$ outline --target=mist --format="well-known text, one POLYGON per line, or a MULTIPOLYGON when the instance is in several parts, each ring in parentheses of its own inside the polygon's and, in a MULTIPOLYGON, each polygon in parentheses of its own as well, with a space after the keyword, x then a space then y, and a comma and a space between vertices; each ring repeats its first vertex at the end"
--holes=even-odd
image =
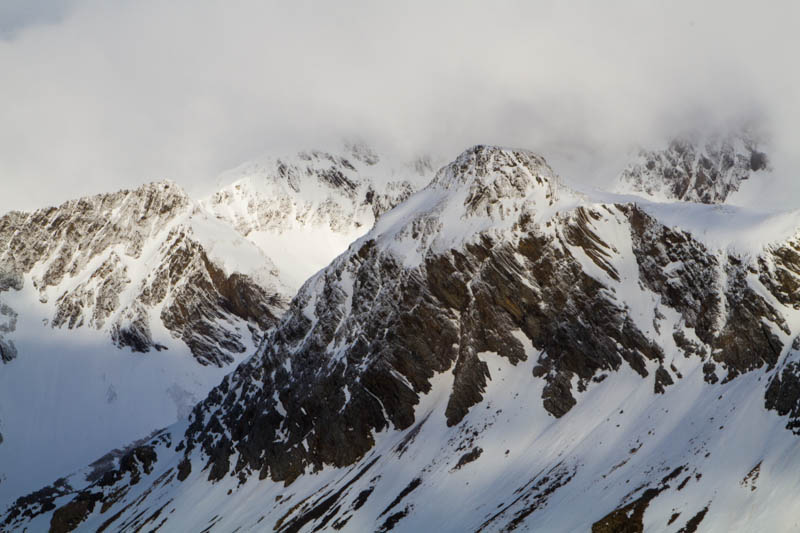
POLYGON ((360 139, 382 151, 408 156, 426 153, 450 159, 477 142, 526 148, 542 153, 565 179, 589 187, 606 187, 638 146, 659 146, 672 136, 691 129, 722 130, 747 123, 762 131, 774 171, 762 185, 748 183, 754 198, 765 205, 800 207, 798 136, 800 77, 793 57, 800 48, 796 29, 800 8, 796 2, 586 2, 438 2, 380 3, 376 2, 130 1, 10 2, 0 13, 0 211, 37 208, 82 195, 115 190, 162 178, 173 179, 194 195, 210 193, 220 172, 263 154, 337 145, 344 139, 360 139))

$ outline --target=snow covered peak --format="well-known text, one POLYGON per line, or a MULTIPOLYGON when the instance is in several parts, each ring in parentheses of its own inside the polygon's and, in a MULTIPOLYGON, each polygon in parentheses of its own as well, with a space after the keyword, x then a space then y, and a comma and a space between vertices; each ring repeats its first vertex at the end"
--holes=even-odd
POLYGON ((41 209, 31 213, 12 212, 0 219, 0 291, 12 288, 25 300, 38 303, 36 310, 52 328, 78 329, 84 327, 107 333, 115 345, 139 352, 164 349, 170 336, 181 339, 202 364, 224 365, 246 350, 250 342, 237 329, 241 322, 258 329, 272 324, 282 309, 281 302, 286 299, 275 276, 260 273, 269 259, 249 242, 236 243, 237 233, 207 214, 177 185, 168 181, 145 184, 139 188, 71 200, 58 207, 41 209), (228 269, 225 260, 218 259, 224 241, 226 260, 236 264, 228 269), (257 303, 244 306, 240 301, 248 298, 257 303), (216 323, 226 319, 224 327, 216 323))
POLYGON ((421 157, 411 161, 395 161, 385 156, 379 157, 374 150, 362 144, 352 144, 337 152, 314 150, 301 152, 293 156, 267 157, 241 166, 223 175, 222 180, 229 184, 202 202, 203 207, 234 228, 244 237, 269 253, 285 284, 292 290, 297 290, 302 283, 369 230, 380 216, 429 183, 434 173, 434 164, 429 157, 421 157))
POLYGON ((430 185, 393 210, 385 214, 376 224, 374 230, 364 239, 375 239, 403 258, 404 265, 418 264, 428 252, 439 253, 489 233, 505 240, 524 224, 544 222, 560 211, 575 206, 584 200, 582 196, 562 185, 556 174, 541 156, 528 151, 491 146, 477 145, 465 151, 438 172, 430 185))
POLYGON ((483 145, 476 145, 464 151, 451 163, 440 170, 432 182, 432 186, 449 189, 466 184, 475 189, 482 188, 493 188, 499 192, 522 196, 534 182, 539 185, 544 185, 546 181, 552 188, 557 180, 555 173, 541 156, 529 151, 483 145))
POLYGON ((348 145, 345 150, 335 153, 317 150, 305 151, 289 157, 267 157, 240 166, 222 176, 220 180, 229 183, 203 203, 219 217, 230 220, 245 236, 254 231, 268 231, 282 233, 300 226, 326 228, 337 233, 346 233, 362 227, 361 233, 371 227, 377 217, 427 184, 433 174, 433 165, 428 157, 409 162, 395 163, 380 158, 371 148, 361 145, 348 145))
POLYGON ((0 492, 0 505, 15 494, 70 471, 112 448, 171 423, 208 392, 232 366, 254 350, 255 343, 275 324, 299 286, 371 227, 378 216, 429 182, 435 170, 429 157, 400 163, 363 145, 354 144, 334 153, 316 150, 249 163, 223 175, 227 185, 202 202, 189 197, 179 185, 165 180, 136 188, 70 200, 59 206, 0 216, 0 492), (49 452, 49 437, 57 424, 63 448, 55 461, 49 452))
POLYGON ((58 260, 51 263, 43 274, 41 282, 44 286, 58 284, 66 273, 75 274, 101 249, 114 244, 125 244, 125 253, 138 257, 145 239, 162 229, 164 225, 189 208, 190 199, 180 187, 168 181, 145 184, 136 189, 126 190, 70 200, 57 207, 42 208, 31 213, 11 212, 0 219, 0 233, 8 237, 0 251, 0 264, 7 272, 18 268, 28 271, 40 260, 59 254, 58 260), (67 250, 58 248, 74 248, 74 254, 67 255, 67 250))
POLYGON ((696 134, 675 139, 664 150, 642 150, 635 161, 619 175, 616 188, 617 192, 645 195, 659 201, 685 201, 712 204, 724 203, 729 196, 739 189, 740 184, 754 173, 767 169, 767 155, 758 150, 758 142, 748 133, 737 132, 724 136, 714 136, 703 139, 696 134))

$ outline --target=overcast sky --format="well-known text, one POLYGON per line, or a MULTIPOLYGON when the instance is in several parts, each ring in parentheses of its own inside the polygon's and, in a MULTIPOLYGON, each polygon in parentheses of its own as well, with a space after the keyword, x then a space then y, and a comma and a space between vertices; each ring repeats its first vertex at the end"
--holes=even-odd
POLYGON ((38 207, 71 197, 128 187, 159 178, 172 178, 196 195, 210 189, 218 173, 258 155, 333 144, 344 138, 360 138, 382 149, 407 154, 430 152, 451 158, 471 144, 488 143, 527 148, 543 153, 567 179, 603 186, 633 146, 657 144, 670 135, 690 127, 718 128, 741 121, 755 121, 771 139, 775 177, 768 183, 772 201, 800 201, 797 182, 800 109, 800 75, 797 70, 799 2, 686 1, 352 2, 183 1, 1 0, 0 17, 0 211, 38 207))

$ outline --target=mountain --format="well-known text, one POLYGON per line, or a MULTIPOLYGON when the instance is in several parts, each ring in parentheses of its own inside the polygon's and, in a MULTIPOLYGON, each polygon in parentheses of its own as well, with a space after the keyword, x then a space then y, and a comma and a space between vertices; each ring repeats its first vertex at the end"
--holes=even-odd
POLYGON ((589 197, 569 190, 540 156, 524 151, 477 145, 440 170, 430 184, 378 219, 375 227, 304 284, 277 325, 264 335, 257 350, 195 406, 189 418, 17 501, 4 512, 2 522, 7 530, 318 531, 422 531, 606 531, 791 530, 797 527, 794 508, 800 420, 800 212, 764 214, 730 206, 630 201, 630 196, 589 197))
POLYGON ((748 179, 754 173, 768 170, 768 159, 766 154, 759 150, 757 139, 747 131, 739 131, 726 135, 714 135, 703 138, 698 133, 673 139, 665 150, 641 150, 636 159, 618 177, 616 190, 621 193, 637 194, 651 197, 659 201, 687 201, 714 204, 724 203, 728 197, 739 189, 741 182, 748 179))
POLYGON ((433 172, 427 159, 394 168, 365 146, 351 146, 335 154, 317 151, 245 165, 221 177, 226 185, 206 199, 194 200, 172 182, 151 183, 136 189, 84 198, 30 213, 12 212, 0 218, 0 359, 0 452, 0 504, 73 470, 112 449, 175 422, 230 371, 228 367, 254 351, 264 333, 275 325, 303 280, 321 268, 373 225, 377 215, 409 195, 417 182, 433 172), (51 438, 58 434, 62 450, 53 454, 51 438))
POLYGON ((138 189, 80 199, 31 213, 12 212, 0 219, 0 240, 3 244, 0 267, 4 273, 4 287, 22 291, 28 276, 34 296, 53 311, 47 320, 52 328, 89 328, 106 331, 114 345, 145 353, 164 348, 153 337, 154 324, 160 321, 171 335, 184 341, 200 363, 220 366, 233 360, 232 354, 244 352, 243 336, 234 326, 238 318, 254 329, 268 328, 280 313, 283 291, 267 258, 252 246, 237 257, 237 269, 258 265, 249 275, 226 271, 211 258, 228 239, 236 239, 235 233, 197 210, 188 196, 174 184, 163 182, 146 185, 138 189))
POLYGON ((234 228, 249 241, 266 251, 278 269, 280 278, 293 296, 304 282, 373 226, 379 216, 428 184, 435 171, 435 160, 428 155, 409 161, 396 161, 379 155, 369 147, 361 144, 349 144, 339 153, 314 150, 299 153, 292 157, 270 157, 247 163, 223 175, 220 180, 230 183, 201 203, 209 212, 234 228))

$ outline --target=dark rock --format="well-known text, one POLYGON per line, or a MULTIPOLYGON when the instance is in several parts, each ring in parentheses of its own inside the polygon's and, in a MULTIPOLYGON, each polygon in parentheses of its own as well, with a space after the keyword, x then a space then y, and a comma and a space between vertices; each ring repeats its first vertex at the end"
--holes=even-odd
POLYGON ((186 458, 181 460, 178 466, 178 470, 177 479, 182 482, 190 475, 191 471, 191 462, 186 458))
POLYGON ((800 436, 800 364, 793 361, 786 364, 782 371, 774 375, 765 393, 765 407, 770 410, 774 410, 781 416, 788 416, 787 428, 800 436))
POLYGON ((674 384, 674 382, 671 376, 667 370, 663 366, 659 366, 655 373, 654 392, 658 394, 663 394, 665 391, 665 387, 674 384))
POLYGON ((685 526, 678 531, 678 533, 695 533, 698 529, 700 524, 705 517, 708 511, 709 507, 707 505, 691 518, 687 522, 685 526))
POLYGON ((479 447, 476 447, 471 450, 460 457, 457 463, 454 468, 454 470, 459 470, 464 466, 476 460, 480 457, 483 452, 483 449, 479 447))
POLYGON ((92 511, 95 505, 101 498, 101 494, 89 493, 80 493, 78 497, 72 501, 56 510, 53 514, 50 524, 50 533, 68 533, 78 528, 78 527, 92 511))
POLYGON ((663 489, 657 489, 651 488, 644 491, 640 497, 628 504, 613 511, 592 525, 592 533, 644 533, 644 528, 643 519, 644 513, 652 500, 659 495, 663 489))
MULTIPOLYGON (((641 279, 648 288, 661 296, 664 303, 681 313, 685 326, 693 329, 695 334, 708 348, 714 359, 728 369, 728 379, 765 365, 769 368, 775 365, 783 347, 781 341, 768 325, 788 333, 788 327, 782 315, 748 284, 747 278, 750 272, 740 259, 729 255, 723 264, 689 235, 665 227, 637 207, 620 206, 627 214, 633 229, 633 242, 641 279), (724 273, 725 286, 717 285, 718 273, 724 273), (666 265, 679 265, 668 271, 666 265)), ((705 349, 688 340, 682 332, 676 331, 673 335, 678 346, 688 355, 706 353, 705 349)))
POLYGON ((718 378, 715 373, 716 369, 716 365, 712 362, 705 362, 702 368, 704 376, 705 381, 710 384, 714 384, 718 382, 718 378))
POLYGON ((5 340, 0 337, 0 359, 3 363, 7 363, 15 359, 18 353, 16 348, 13 342, 9 340, 5 340))

